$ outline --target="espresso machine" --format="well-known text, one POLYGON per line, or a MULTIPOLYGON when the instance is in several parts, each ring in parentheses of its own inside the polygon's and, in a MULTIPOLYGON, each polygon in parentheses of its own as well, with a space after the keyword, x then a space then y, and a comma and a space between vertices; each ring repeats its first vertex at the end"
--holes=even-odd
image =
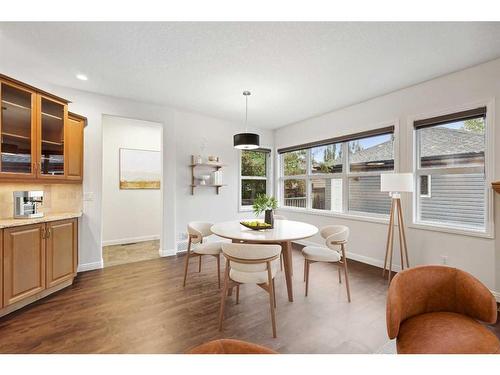
POLYGON ((43 217, 43 212, 40 212, 41 205, 43 204, 43 191, 14 191, 14 218, 38 218, 43 217))

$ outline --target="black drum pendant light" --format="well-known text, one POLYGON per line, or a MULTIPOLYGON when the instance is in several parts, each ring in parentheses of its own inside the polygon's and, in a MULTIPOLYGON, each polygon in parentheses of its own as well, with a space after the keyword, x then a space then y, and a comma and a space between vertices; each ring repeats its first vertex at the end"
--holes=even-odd
POLYGON ((247 150, 259 148, 260 142, 259 135, 254 133, 247 133, 248 107, 248 96, 252 94, 248 91, 244 91, 243 94, 245 96, 246 104, 245 127, 245 133, 234 134, 234 148, 247 150))

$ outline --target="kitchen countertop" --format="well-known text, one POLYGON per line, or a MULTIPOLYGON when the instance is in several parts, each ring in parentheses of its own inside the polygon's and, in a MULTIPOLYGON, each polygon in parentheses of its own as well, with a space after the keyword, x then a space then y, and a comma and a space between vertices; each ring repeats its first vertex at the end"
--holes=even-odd
POLYGON ((43 215, 45 216, 38 218, 30 218, 16 219, 14 218, 0 219, 0 229, 13 227, 34 224, 54 221, 75 218, 81 217, 83 212, 65 212, 63 213, 48 213, 43 215))

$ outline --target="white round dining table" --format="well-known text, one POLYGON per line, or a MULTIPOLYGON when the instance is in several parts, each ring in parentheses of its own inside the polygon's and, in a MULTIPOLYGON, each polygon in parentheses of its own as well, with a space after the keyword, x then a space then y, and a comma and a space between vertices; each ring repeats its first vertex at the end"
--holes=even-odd
POLYGON ((304 239, 313 236, 318 232, 318 228, 310 224, 298 221, 284 220, 274 220, 274 225, 272 229, 258 230, 252 230, 241 225, 239 221, 232 221, 217 223, 211 227, 211 231, 217 236, 232 240, 232 242, 241 242, 265 244, 274 244, 279 243, 282 247, 282 251, 286 283, 289 301, 293 303, 293 289, 292 280, 293 270, 291 248, 291 242, 297 240, 304 239))

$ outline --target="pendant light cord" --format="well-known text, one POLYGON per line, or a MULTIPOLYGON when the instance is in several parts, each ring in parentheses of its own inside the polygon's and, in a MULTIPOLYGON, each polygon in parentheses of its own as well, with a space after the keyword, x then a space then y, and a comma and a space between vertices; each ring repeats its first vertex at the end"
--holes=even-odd
POLYGON ((243 94, 245 96, 246 104, 245 121, 245 133, 247 133, 248 113, 248 96, 251 95, 250 91, 244 91, 243 94))
POLYGON ((248 114, 248 95, 245 95, 246 103, 246 108, 245 125, 245 132, 247 132, 247 128, 248 114))

